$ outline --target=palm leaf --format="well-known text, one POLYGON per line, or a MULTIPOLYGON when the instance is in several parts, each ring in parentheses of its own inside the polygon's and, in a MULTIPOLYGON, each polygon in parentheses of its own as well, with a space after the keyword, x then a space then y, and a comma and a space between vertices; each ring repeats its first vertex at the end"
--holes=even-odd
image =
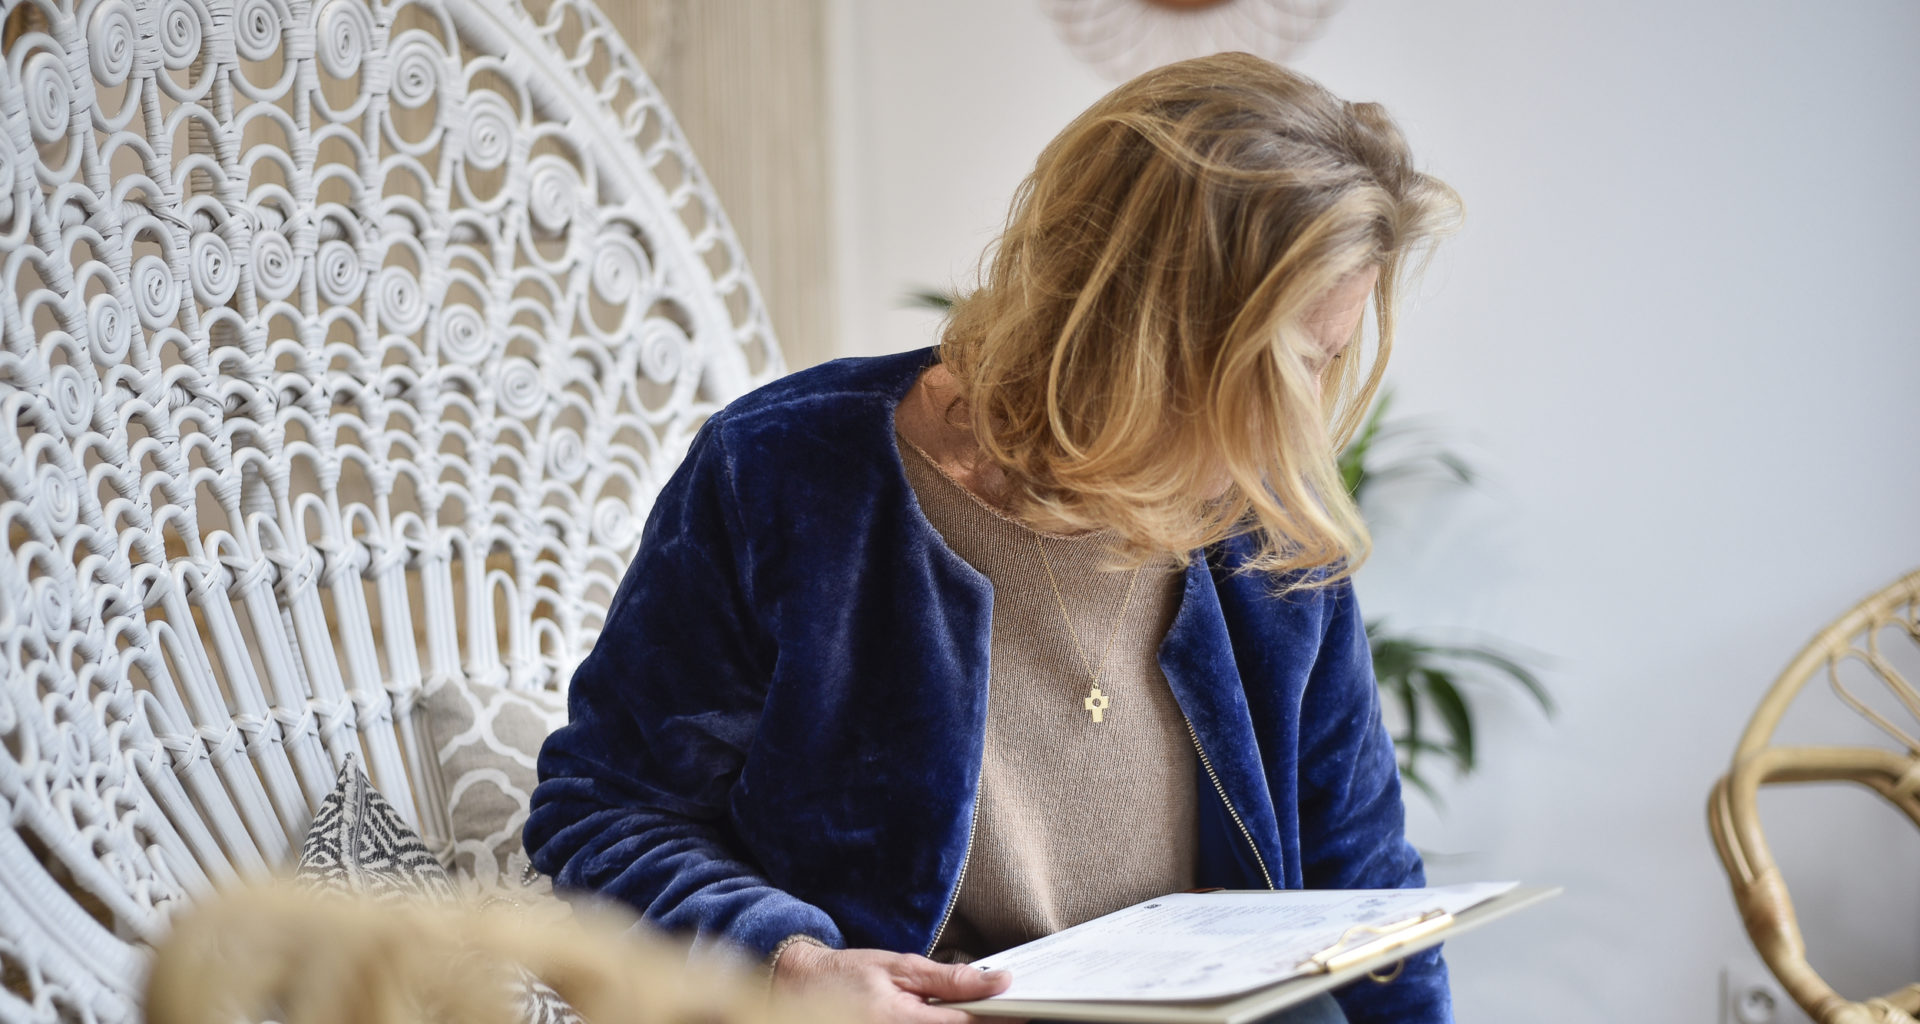
POLYGON ((1512 655, 1491 644, 1417 644, 1421 657, 1450 660, 1455 662, 1476 665, 1490 670, 1495 674, 1510 680, 1526 691, 1549 716, 1556 710, 1555 704, 1536 673, 1512 655))
POLYGON ((928 308, 943 312, 949 312, 959 299, 955 293, 931 288, 912 289, 905 297, 903 305, 907 308, 928 308))
POLYGON ((1437 806, 1443 805, 1444 801, 1438 790, 1412 765, 1402 765, 1400 775, 1403 782, 1410 784, 1421 791, 1431 803, 1437 806))
POLYGON ((1385 417, 1393 402, 1392 392, 1383 391, 1360 428, 1335 459, 1344 485, 1355 503, 1361 501, 1374 484, 1391 479, 1429 474, 1437 470, 1458 485, 1471 484, 1476 476, 1470 464, 1454 453, 1418 442, 1430 435, 1430 431, 1406 422, 1388 422, 1385 417))
POLYGON ((1370 471, 1368 460, 1375 445, 1382 435, 1384 416, 1392 401, 1391 392, 1383 392, 1358 431, 1337 456, 1337 464, 1347 493, 1357 502, 1369 481, 1370 471))
POLYGON ((1466 701, 1452 682, 1452 677, 1444 671, 1428 668, 1420 672, 1424 692, 1437 711, 1452 737, 1450 751, 1463 772, 1471 772, 1475 766, 1474 729, 1472 713, 1466 701))
POLYGON ((1462 683, 1467 680, 1507 681, 1521 689, 1550 716, 1556 708, 1538 675, 1519 656, 1491 643, 1452 643, 1431 641, 1389 628, 1382 618, 1365 625, 1382 700, 1399 708, 1403 731, 1393 738, 1400 755, 1401 775, 1430 796, 1434 786, 1420 771, 1423 756, 1436 755, 1451 761, 1462 775, 1471 773, 1479 763, 1474 707, 1462 683))
POLYGON ((1403 678, 1400 684, 1394 687, 1402 710, 1405 732, 1408 742, 1400 746, 1406 753, 1406 762, 1410 768, 1416 760, 1420 750, 1422 722, 1420 710, 1421 704, 1418 692, 1412 684, 1403 678))

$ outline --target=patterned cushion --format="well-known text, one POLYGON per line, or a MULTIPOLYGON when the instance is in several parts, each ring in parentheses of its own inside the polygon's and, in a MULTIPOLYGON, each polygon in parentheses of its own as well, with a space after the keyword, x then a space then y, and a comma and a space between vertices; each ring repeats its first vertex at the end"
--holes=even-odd
POLYGON ((551 891, 550 881, 530 870, 522 843, 521 830, 527 818, 530 794, 537 781, 536 756, 547 735, 566 722, 565 696, 551 691, 520 691, 469 683, 441 682, 425 694, 429 734, 441 766, 452 833, 451 865, 463 888, 470 884, 481 891, 542 895, 551 891))
MULTIPOLYGON (((355 754, 349 754, 338 776, 334 790, 323 801, 303 842, 296 878, 321 891, 365 896, 382 903, 417 898, 452 900, 457 895, 453 880, 417 834, 369 782, 355 754)), ((517 970, 513 986, 528 1024, 585 1024, 569 1005, 546 984, 524 970, 517 970)))
POLYGON ((383 902, 419 896, 450 899, 456 894, 449 875, 416 833, 370 783, 359 765, 358 755, 349 754, 338 775, 335 788, 322 803, 303 842, 296 877, 321 890, 349 894, 362 894, 383 902))

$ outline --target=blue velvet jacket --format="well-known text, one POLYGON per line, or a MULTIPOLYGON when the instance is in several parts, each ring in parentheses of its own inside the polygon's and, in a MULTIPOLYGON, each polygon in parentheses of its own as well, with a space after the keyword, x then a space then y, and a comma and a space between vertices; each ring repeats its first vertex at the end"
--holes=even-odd
MULTIPOLYGON (((929 348, 895 355, 841 359, 787 375, 735 401, 705 423, 653 504, 637 555, 616 591, 600 638, 571 680, 568 722, 544 743, 525 839, 533 864, 564 888, 616 896, 662 927, 767 953, 786 936, 804 932, 829 944, 927 953, 945 924, 966 857, 985 726, 992 585, 951 550, 920 510, 894 446, 893 409, 938 350, 929 348)), ((1403 836, 1403 809, 1391 742, 1383 726, 1361 617, 1347 584, 1274 597, 1272 577, 1233 570, 1248 552, 1243 538, 1213 547, 1194 559, 1158 661, 1198 741, 1200 884, 1236 888, 1386 888, 1423 884, 1422 862, 1403 836)), ((1437 949, 1412 958, 1396 981, 1351 985, 1337 997, 1354 1024, 1424 1024, 1451 1020, 1445 967, 1437 949)))

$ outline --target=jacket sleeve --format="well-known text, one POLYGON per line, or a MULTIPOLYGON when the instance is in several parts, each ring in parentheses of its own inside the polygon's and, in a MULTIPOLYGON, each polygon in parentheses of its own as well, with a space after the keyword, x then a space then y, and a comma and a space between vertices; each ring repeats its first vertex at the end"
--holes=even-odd
POLYGON ((801 933, 838 947, 845 943, 827 913, 774 886, 735 848, 727 815, 728 799, 759 721, 774 658, 773 639, 754 603, 752 557, 734 488, 734 470, 721 436, 722 414, 706 421, 651 508, 636 555, 612 599, 600 637, 570 680, 568 723, 548 737, 537 760, 538 775, 524 835, 532 866, 552 876, 560 889, 593 891, 622 901, 662 928, 693 935, 696 948, 729 943, 764 958, 784 939, 801 933))
MULTIPOLYGON (((1326 629, 1302 702, 1299 777, 1299 802, 1303 875, 1308 888, 1348 889, 1417 887, 1426 884, 1421 856, 1404 837, 1404 811, 1394 746, 1384 724, 1364 623, 1348 581, 1328 589, 1326 629)), ((1385 985, 1365 979, 1334 993, 1352 1024, 1448 1024, 1452 1019, 1447 971, 1438 946, 1408 958, 1399 977, 1385 985)))

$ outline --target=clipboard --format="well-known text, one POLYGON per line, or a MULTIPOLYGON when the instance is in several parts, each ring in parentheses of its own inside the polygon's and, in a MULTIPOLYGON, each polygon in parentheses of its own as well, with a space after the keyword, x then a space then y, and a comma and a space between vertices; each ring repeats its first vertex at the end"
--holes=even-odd
POLYGON ((1122 1024, 1246 1024, 1398 964, 1406 957, 1561 894, 1561 887, 1520 886, 1454 914, 1428 914, 1372 929, 1350 929, 1342 941, 1316 955, 1316 972, 1222 999, 1197 1001, 986 1000, 935 1004, 977 1015, 1122 1024))

